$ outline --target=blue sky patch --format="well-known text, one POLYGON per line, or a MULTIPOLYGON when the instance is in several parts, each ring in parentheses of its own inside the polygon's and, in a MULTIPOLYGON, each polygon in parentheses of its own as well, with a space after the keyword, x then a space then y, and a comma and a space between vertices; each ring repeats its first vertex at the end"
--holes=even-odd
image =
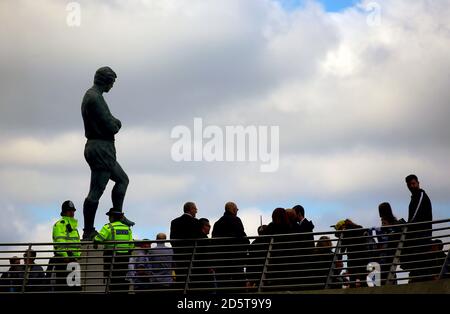
MULTIPOLYGON (((332 12, 336 12, 352 6, 356 4, 359 0, 315 0, 318 2, 322 3, 326 11, 332 12)), ((285 8, 290 9, 294 9, 298 7, 303 5, 305 2, 305 0, 279 0, 285 8)))

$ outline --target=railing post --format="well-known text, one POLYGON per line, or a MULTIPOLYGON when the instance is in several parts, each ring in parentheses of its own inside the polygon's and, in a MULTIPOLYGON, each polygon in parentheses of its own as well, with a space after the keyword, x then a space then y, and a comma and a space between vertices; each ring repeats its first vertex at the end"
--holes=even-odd
POLYGON ((402 227, 402 233, 394 255, 385 285, 392 285, 392 284, 394 280, 395 272, 397 267, 400 263, 400 258, 402 251, 406 238, 407 230, 407 226, 402 227))
POLYGON ((192 271, 194 256, 196 252, 197 242, 197 240, 195 240, 193 250, 192 252, 189 266, 185 281, 185 285, 183 293, 186 294, 188 289, 188 285, 190 277, 192 271))
POLYGON ((110 267, 108 274, 105 290, 105 293, 109 293, 110 291, 110 287, 113 275, 113 266, 115 261, 116 249, 116 243, 114 243, 113 251, 112 252, 112 256, 111 260, 110 267))
POLYGON ((271 251, 273 246, 274 238, 275 237, 271 237, 265 260, 264 263, 263 269, 261 273, 260 281, 258 287, 258 292, 261 292, 262 286, 263 288, 263 283, 266 278, 266 274, 268 263, 268 261, 271 255, 271 251))
POLYGON ((338 255, 340 255, 341 244, 343 236, 343 233, 341 232, 338 239, 334 252, 332 263, 330 270, 328 274, 325 286, 325 289, 328 289, 330 287, 333 274, 334 273, 335 265, 337 261, 338 255))
POLYGON ((82 281, 81 284, 83 292, 100 292, 100 288, 101 289, 105 287, 105 266, 104 245, 82 242, 81 247, 81 256, 79 260, 81 267, 81 277, 82 281))
MULTIPOLYGON (((25 293, 25 288, 28 281, 29 273, 29 263, 28 265, 26 258, 25 260, 25 268, 24 277, 22 285, 22 290, 21 292, 22 294, 25 293)), ((32 246, 31 242, 28 246, 28 250, 31 250, 32 246)), ((26 252, 25 251, 27 259, 29 257, 27 251, 26 252)))
POLYGON ((444 263, 441 269, 439 277, 439 280, 444 278, 444 277, 448 270, 447 268, 448 266, 449 260, 450 248, 447 253, 447 255, 444 261, 444 263))

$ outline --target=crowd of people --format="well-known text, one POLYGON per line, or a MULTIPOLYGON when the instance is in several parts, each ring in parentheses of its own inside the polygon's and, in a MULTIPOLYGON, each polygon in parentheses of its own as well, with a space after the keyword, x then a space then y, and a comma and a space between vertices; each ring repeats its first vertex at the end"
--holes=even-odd
MULTIPOLYGON (((408 220, 397 219, 389 203, 383 201, 378 208, 381 226, 374 228, 365 228, 350 219, 341 220, 332 226, 335 230, 335 238, 324 234, 316 240, 314 236, 314 224, 305 217, 305 209, 300 204, 289 208, 277 208, 273 211, 271 223, 258 227, 258 236, 251 243, 238 216, 239 207, 233 202, 226 202, 223 216, 212 225, 207 218, 196 219, 198 210, 195 202, 186 202, 183 207, 183 214, 171 221, 169 241, 165 233, 159 233, 155 240, 133 240, 131 227, 122 222, 123 212, 111 208, 107 213, 109 221, 94 238, 95 245, 104 244, 105 278, 113 274, 110 284, 111 290, 128 290, 131 284, 134 290, 169 289, 173 287, 184 288, 187 283, 192 288, 209 291, 219 288, 243 287, 250 289, 257 287, 262 283, 267 287, 284 287, 288 289, 316 289, 366 286, 370 270, 368 264, 378 264, 381 284, 396 283, 396 266, 409 272, 410 282, 438 279, 447 256, 443 250, 443 242, 432 235, 432 203, 414 174, 406 178, 406 184, 411 193, 408 220), (153 241, 157 246, 151 247, 153 241)), ((53 237, 55 256, 49 260, 47 271, 35 263, 36 252, 28 248, 24 255, 24 265, 17 256, 10 259, 10 269, 1 276, 2 291, 42 291, 49 288, 53 291, 70 289, 75 291, 81 287, 66 287, 67 264, 79 260, 81 255, 77 221, 74 217, 76 209, 71 201, 65 201, 62 206, 61 218, 54 224, 53 237)))

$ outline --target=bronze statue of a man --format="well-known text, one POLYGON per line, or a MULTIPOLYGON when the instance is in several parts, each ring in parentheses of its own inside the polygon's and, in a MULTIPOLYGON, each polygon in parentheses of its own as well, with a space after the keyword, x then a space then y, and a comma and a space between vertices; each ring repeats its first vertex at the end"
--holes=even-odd
MULTIPOLYGON (((128 176, 116 160, 116 152, 114 143, 115 139, 115 134, 121 129, 121 121, 117 119, 112 115, 102 94, 111 90, 117 77, 116 73, 109 67, 101 67, 96 71, 94 79, 94 85, 86 91, 82 102, 81 109, 87 141, 85 145, 84 156, 91 170, 90 187, 88 195, 83 203, 84 227, 83 240, 91 240, 97 233, 94 226, 95 215, 98 207, 99 201, 110 179, 115 182, 112 192, 112 201, 114 209, 122 212, 123 203, 129 181, 128 176)), ((135 224, 124 217, 123 222, 131 226, 135 224)))

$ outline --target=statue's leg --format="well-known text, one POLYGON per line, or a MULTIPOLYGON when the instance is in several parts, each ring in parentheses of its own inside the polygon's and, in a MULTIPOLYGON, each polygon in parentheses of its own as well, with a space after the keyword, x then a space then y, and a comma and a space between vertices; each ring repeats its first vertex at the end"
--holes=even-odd
POLYGON ((129 182, 128 176, 127 175, 122 168, 119 163, 116 162, 116 164, 111 173, 111 180, 115 182, 115 184, 112 190, 112 196, 111 194, 113 206, 116 210, 122 211, 124 199, 129 182))
MULTIPOLYGON (((128 176, 126 174, 123 170, 121 166, 116 162, 116 164, 111 173, 111 178, 115 183, 115 184, 112 190, 112 197, 113 207, 119 211, 123 211, 123 205, 124 199, 129 182, 128 176)), ((135 225, 135 223, 123 216, 121 222, 130 227, 135 225)))
POLYGON ((91 171, 91 175, 90 188, 89 193, 83 204, 84 224, 84 233, 83 238, 85 238, 85 234, 87 236, 95 230, 94 225, 95 217, 99 202, 99 200, 103 193, 110 178, 111 174, 109 171, 93 170, 95 171, 91 171))

